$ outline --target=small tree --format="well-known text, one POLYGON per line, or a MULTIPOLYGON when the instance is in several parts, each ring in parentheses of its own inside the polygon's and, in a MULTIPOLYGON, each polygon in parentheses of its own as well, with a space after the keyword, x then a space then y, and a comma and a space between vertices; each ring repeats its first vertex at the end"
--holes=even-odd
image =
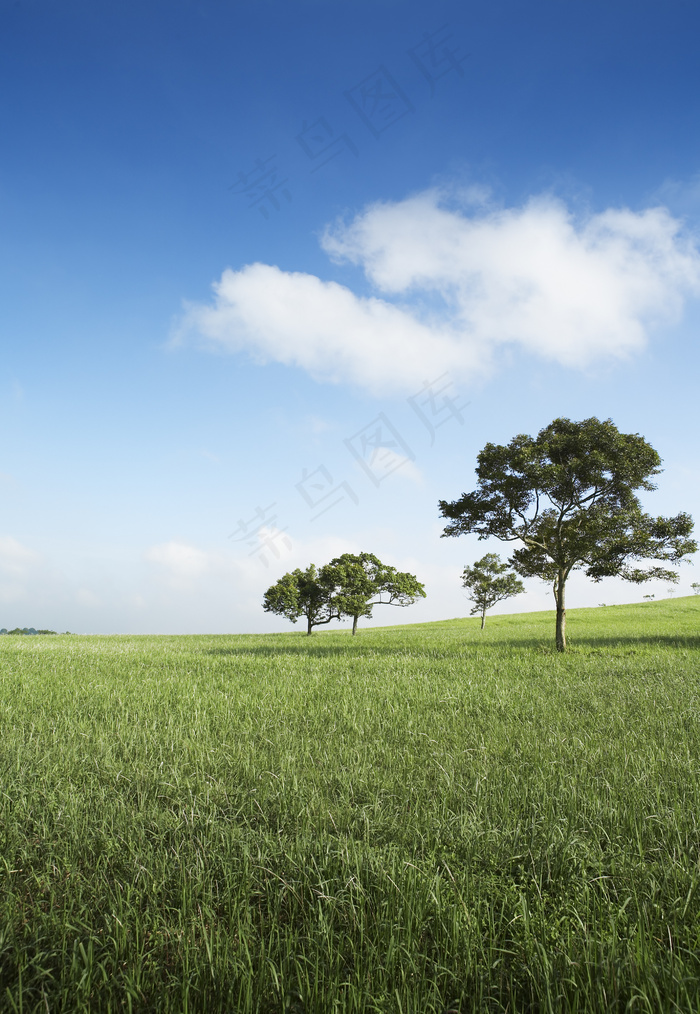
POLYGON ((656 489, 650 478, 660 472, 660 455, 638 434, 621 434, 611 421, 592 418, 577 423, 562 417, 540 431, 536 438, 521 433, 507 445, 487 444, 478 456, 478 488, 453 502, 439 501, 442 516, 451 520, 442 534, 446 537, 475 532, 481 537, 520 542, 509 562, 522 577, 536 576, 551 582, 556 605, 556 648, 565 651, 565 585, 571 570, 581 569, 596 582, 610 575, 638 583, 654 579, 678 580, 676 573, 658 565, 643 570, 630 564, 646 559, 677 564, 698 547, 690 537, 694 523, 687 512, 668 518, 645 515, 635 491, 656 489))
POLYGON ((404 607, 415 603, 417 598, 426 596, 424 587, 415 576, 407 572, 401 572, 383 563, 373 554, 363 552, 359 554, 344 554, 332 560, 328 567, 336 582, 334 602, 340 614, 353 618, 352 634, 356 635, 359 617, 371 617, 373 606, 385 604, 404 607))
POLYGON ((508 564, 502 562, 498 554, 488 553, 471 567, 465 567, 462 574, 462 584, 468 591, 468 597, 474 604, 470 615, 481 614, 481 629, 484 629, 487 610, 500 601, 525 592, 525 586, 513 571, 508 572, 508 564))
POLYGON ((691 587, 695 595, 699 595, 700 593, 700 583, 696 582, 695 582, 691 584, 691 587))
POLYGON ((313 626, 326 624, 341 617, 333 598, 335 583, 333 576, 327 567, 322 567, 319 572, 312 563, 305 571, 298 569, 286 574, 266 591, 263 602, 264 610, 285 617, 295 624, 301 615, 307 618, 307 634, 311 635, 313 626))

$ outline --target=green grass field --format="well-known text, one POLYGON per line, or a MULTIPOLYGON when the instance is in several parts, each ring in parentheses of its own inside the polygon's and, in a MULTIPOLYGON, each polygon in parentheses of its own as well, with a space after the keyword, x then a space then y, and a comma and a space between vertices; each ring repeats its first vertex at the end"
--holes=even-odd
POLYGON ((489 618, 482 634, 477 619, 362 631, 252 636, 0 637, 0 1010, 24 1012, 409 1012, 700 1011, 700 597, 641 605, 569 611, 570 653, 554 653, 552 612, 489 618))

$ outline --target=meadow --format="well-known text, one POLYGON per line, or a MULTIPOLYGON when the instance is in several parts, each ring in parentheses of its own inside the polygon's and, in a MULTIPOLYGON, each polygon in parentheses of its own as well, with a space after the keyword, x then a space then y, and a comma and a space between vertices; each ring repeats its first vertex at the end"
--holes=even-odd
POLYGON ((0 647, 0 1010, 18 1012, 195 1012, 451 1014, 458 1012, 659 1012, 700 1011, 700 597, 568 612, 569 653, 554 653, 552 612, 491 617, 481 633, 478 618, 370 630, 254 636, 1 637, 0 647))

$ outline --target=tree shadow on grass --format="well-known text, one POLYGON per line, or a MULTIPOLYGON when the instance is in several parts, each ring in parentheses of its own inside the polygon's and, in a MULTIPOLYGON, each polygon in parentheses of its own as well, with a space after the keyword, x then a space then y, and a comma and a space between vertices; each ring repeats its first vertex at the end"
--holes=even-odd
MULTIPOLYGON (((240 657, 250 656, 271 657, 288 654, 295 655, 304 655, 322 657, 342 657, 383 654, 390 655, 402 654, 402 648, 396 645, 364 644, 351 643, 347 645, 326 645, 311 643, 281 645, 276 647, 270 646, 259 646, 204 649, 201 653, 206 655, 240 657)), ((422 655, 424 651, 414 648, 407 648, 405 653, 413 655, 422 655)))
MULTIPOLYGON (((367 655, 403 655, 418 658, 453 657, 464 658, 465 652, 504 649, 531 650, 538 653, 556 654, 554 636, 549 639, 541 636, 505 638, 496 640, 481 638, 477 635, 449 645, 428 644, 421 646, 412 640, 404 645, 364 639, 353 640, 343 644, 325 644, 320 641, 315 641, 278 645, 256 645, 205 649, 202 654, 217 656, 243 657, 247 656, 270 657, 285 655, 344 658, 367 655)), ((669 634, 619 635, 574 635, 569 636, 569 650, 571 654, 618 650, 628 653, 633 649, 664 648, 700 650, 700 635, 669 634)))
MULTIPOLYGON (((574 654, 577 650, 589 651, 597 649, 622 649, 658 647, 696 650, 700 649, 700 635, 668 635, 664 634, 654 635, 599 635, 583 636, 572 634, 567 636, 568 650, 574 654)), ((554 637, 549 640, 534 637, 530 639, 516 638, 502 642, 503 647, 529 648, 556 651, 554 637)))
POLYGON ((611 636, 584 638, 576 638, 575 643, 582 646, 591 647, 633 646, 637 645, 682 648, 694 650, 700 649, 700 635, 686 635, 682 634, 672 635, 663 634, 659 635, 650 635, 618 637, 611 636))

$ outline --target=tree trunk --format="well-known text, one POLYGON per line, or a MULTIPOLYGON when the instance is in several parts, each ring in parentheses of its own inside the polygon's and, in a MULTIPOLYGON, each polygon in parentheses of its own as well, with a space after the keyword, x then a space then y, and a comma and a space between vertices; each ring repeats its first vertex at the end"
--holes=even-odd
POLYGON ((481 622, 481 629, 483 630, 485 626, 486 607, 485 605, 482 609, 481 622))
POLYGON ((312 620, 310 616, 308 616, 307 619, 308 623, 307 630, 307 634, 309 637, 312 633, 312 620))
POLYGON ((566 652, 566 621, 565 598, 565 586, 566 576, 564 570, 559 569, 554 585, 554 593, 556 605, 556 651, 561 652, 566 652))
POLYGON ((356 635, 357 629, 358 619, 358 615, 354 615, 353 617, 352 636, 356 635))

